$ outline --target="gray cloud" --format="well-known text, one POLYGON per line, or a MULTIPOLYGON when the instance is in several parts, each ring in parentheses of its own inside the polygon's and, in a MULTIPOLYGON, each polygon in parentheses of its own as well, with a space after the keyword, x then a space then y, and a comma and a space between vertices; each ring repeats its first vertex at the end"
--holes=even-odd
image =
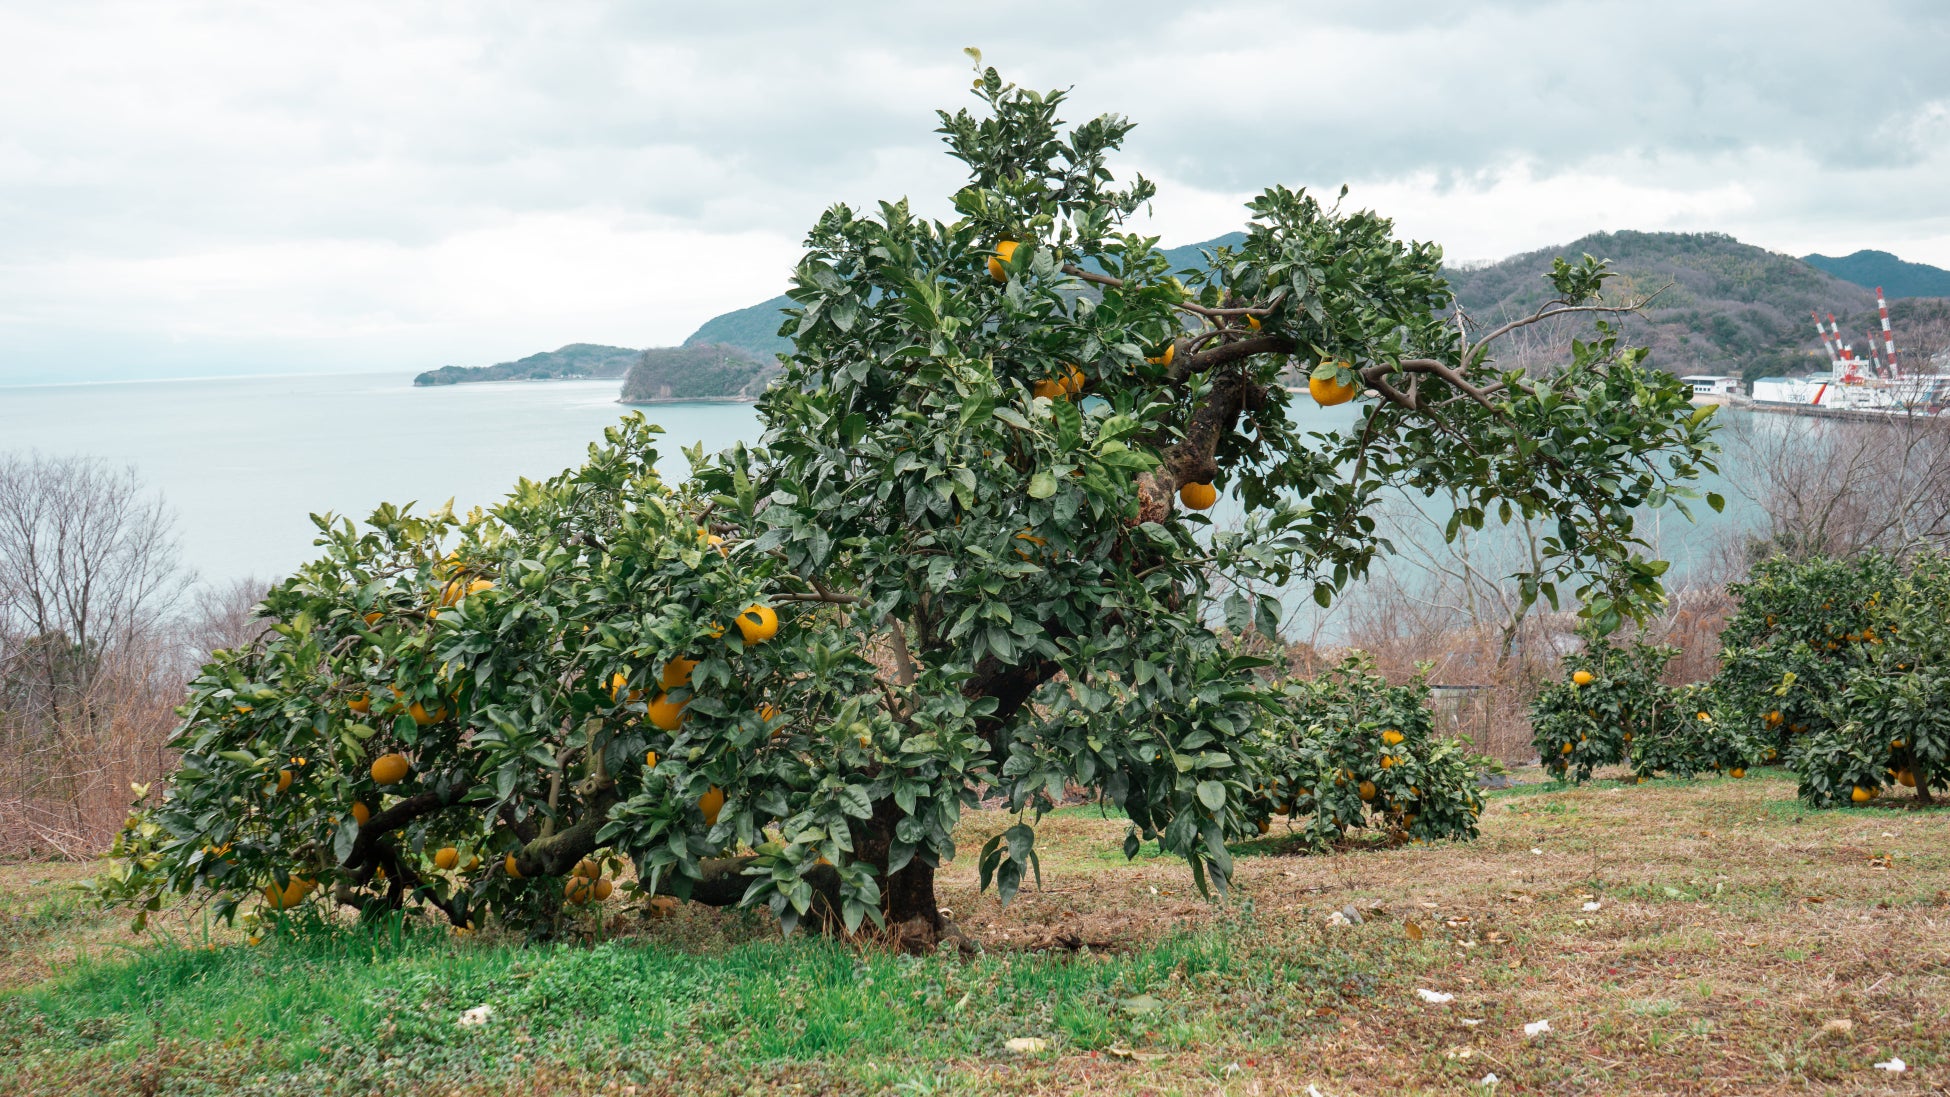
POLYGON ((1950 7, 1920 0, 1848 10, 1810 3, 1089 4, 991 2, 972 14, 944 5, 860 3, 453 5, 13 4, 0 7, 0 118, 0 381, 59 376, 303 366, 418 366, 506 357, 577 338, 641 344, 680 338, 707 315, 778 291, 801 231, 826 204, 911 195, 936 211, 960 178, 933 136, 934 108, 966 105, 969 44, 1021 84, 1076 87, 1071 118, 1112 110, 1140 121, 1123 166, 1165 182, 1153 228, 1180 241, 1236 227, 1239 199, 1269 183, 1339 185, 1464 257, 1492 257, 1604 228, 1719 228, 1781 250, 1881 248, 1950 266, 1950 66, 1950 7))

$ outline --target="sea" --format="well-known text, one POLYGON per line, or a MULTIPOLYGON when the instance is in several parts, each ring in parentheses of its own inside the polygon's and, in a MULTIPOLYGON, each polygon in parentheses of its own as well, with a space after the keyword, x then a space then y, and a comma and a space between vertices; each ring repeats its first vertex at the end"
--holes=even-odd
MULTIPOLYGON (((667 479, 681 479, 688 467, 679 447, 701 444, 711 453, 760 435, 754 406, 734 403, 676 403, 633 408, 618 403, 619 380, 503 382, 416 388, 409 373, 345 374, 101 383, 0 388, 0 450, 84 455, 133 469, 175 512, 182 562, 208 582, 250 578, 269 583, 315 555, 313 513, 362 519, 383 501, 434 509, 451 499, 457 509, 496 503, 521 476, 537 480, 578 464, 605 428, 637 412, 666 431, 659 469, 667 479)), ((1756 508, 1718 475, 1700 486, 1728 496, 1728 513, 1715 515, 1700 505, 1692 522, 1668 510, 1647 521, 1660 556, 1674 561, 1669 584, 1711 561, 1729 530, 1756 522, 1756 508)), ((1354 420, 1355 407, 1319 408, 1301 396, 1293 409, 1306 429, 1334 429, 1354 420)), ((1223 499, 1213 515, 1221 523, 1239 520, 1239 511, 1223 499)), ((1306 592, 1285 600, 1298 609, 1306 592)))
POLYGON ((175 512, 183 562, 208 581, 257 578, 268 583, 315 556, 313 513, 365 519, 382 501, 433 509, 452 499, 457 510, 499 502, 520 477, 540 479, 579 464, 605 429, 633 411, 668 429, 658 468, 666 478, 682 478, 688 467, 679 447, 701 443, 709 453, 758 436, 757 412, 750 404, 704 403, 631 408, 618 403, 619 380, 511 382, 415 388, 410 372, 154 381, 0 388, 0 450, 84 455, 132 468, 175 512))

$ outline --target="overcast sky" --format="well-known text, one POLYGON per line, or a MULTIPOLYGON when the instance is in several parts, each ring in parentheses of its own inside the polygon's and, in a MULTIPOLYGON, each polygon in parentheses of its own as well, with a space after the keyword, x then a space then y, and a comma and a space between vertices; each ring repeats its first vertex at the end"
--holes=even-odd
POLYGON ((1402 234, 1443 243, 1450 259, 1491 259, 1609 229, 1716 230, 1788 254, 1876 249, 1950 268, 1950 3, 1554 3, 1063 3, 485 3, 95 3, 0 0, 0 383, 486 364, 579 340, 638 347, 678 342, 707 317, 781 292, 804 230, 825 205, 908 196, 937 213, 961 178, 933 135, 933 108, 968 105, 969 44, 1018 84, 1075 87, 1068 119, 1113 110, 1139 122, 1119 171, 1141 170, 1161 184, 1149 229, 1180 245, 1239 228, 1242 199, 1271 183, 1353 189, 1350 200, 1394 216, 1402 234))

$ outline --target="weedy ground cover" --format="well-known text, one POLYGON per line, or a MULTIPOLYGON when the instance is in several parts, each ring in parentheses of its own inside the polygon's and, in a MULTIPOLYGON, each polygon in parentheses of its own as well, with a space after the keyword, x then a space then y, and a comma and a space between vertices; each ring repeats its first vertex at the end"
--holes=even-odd
MULTIPOLYGON (((1007 910, 977 890, 971 857, 944 872, 942 897, 983 955, 906 957, 879 947, 802 937, 780 942, 761 916, 689 906, 654 921, 616 906, 580 940, 533 948, 491 933, 459 939, 411 921, 369 929, 299 924, 255 947, 187 910, 166 911, 141 938, 79 902, 69 889, 86 868, 29 864, 0 867, 0 1090, 23 1093, 620 1093, 876 1091, 927 1093, 1321 1093, 1475 1092, 1494 1073, 1497 1093, 1936 1092, 1949 1076, 1950 815, 1880 806, 1814 812, 1797 804, 1792 778, 1774 769, 1731 780, 1534 784, 1491 794, 1477 843, 1391 846, 1357 839, 1311 856, 1282 829, 1239 847, 1236 892, 1224 906, 1202 902, 1173 858, 1122 857, 1123 824, 1089 807, 1065 808, 1042 823, 1043 889, 1027 886, 1007 910), (488 1022, 466 1028, 460 1014, 485 1004, 488 1022), (1455 996, 1431 1005, 1418 988, 1455 996), (1907 1072, 1876 1069, 1897 1056, 1907 1072)), ((1014 820, 991 812, 971 817, 958 838, 967 850, 1014 820)))

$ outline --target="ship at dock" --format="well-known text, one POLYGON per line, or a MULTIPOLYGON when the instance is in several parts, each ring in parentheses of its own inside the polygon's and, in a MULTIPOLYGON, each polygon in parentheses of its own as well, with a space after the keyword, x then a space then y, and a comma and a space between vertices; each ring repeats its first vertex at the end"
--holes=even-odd
POLYGON ((1830 363, 1830 372, 1802 377, 1776 377, 1756 379, 1747 398, 1732 400, 1756 410, 1850 417, 1896 415, 1940 415, 1950 406, 1950 379, 1931 362, 1915 368, 1899 358, 1882 289, 1876 288, 1881 330, 1868 332, 1866 356, 1856 356, 1853 344, 1845 341, 1831 313, 1824 324, 1820 315, 1810 313, 1830 363))

